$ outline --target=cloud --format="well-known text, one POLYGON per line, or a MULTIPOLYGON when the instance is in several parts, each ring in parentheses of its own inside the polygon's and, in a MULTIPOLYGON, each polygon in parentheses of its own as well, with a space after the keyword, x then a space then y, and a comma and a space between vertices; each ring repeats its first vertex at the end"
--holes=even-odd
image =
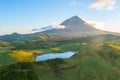
POLYGON ((116 4, 116 0, 97 0, 91 4, 90 7, 91 8, 99 9, 112 10, 115 8, 116 4))
POLYGON ((104 30, 105 23, 100 21, 96 21, 88 20, 84 19, 85 22, 89 25, 94 27, 98 29, 104 30))
POLYGON ((39 28, 35 28, 31 30, 33 31, 43 31, 50 30, 54 28, 53 26, 45 26, 47 27, 39 28))
POLYGON ((63 25, 61 25, 55 22, 51 22, 53 23, 49 26, 47 26, 40 28, 36 28, 32 29, 32 32, 44 31, 54 29, 65 29, 65 26, 63 25))
POLYGON ((55 22, 54 21, 51 25, 56 29, 64 29, 67 28, 63 25, 61 25, 55 22))
POLYGON ((69 4, 69 5, 74 6, 78 4, 77 0, 72 0, 69 4))

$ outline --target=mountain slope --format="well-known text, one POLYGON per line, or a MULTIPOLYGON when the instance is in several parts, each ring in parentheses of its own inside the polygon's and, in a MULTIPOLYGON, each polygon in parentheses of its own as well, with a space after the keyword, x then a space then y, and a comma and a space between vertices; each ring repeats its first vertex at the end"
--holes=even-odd
POLYGON ((10 35, 0 36, 0 41, 14 41, 25 40, 34 39, 41 34, 48 34, 52 35, 61 36, 69 38, 84 37, 90 36, 103 35, 110 35, 110 34, 114 36, 114 35, 118 35, 118 34, 110 32, 97 29, 87 23, 83 20, 77 16, 75 16, 71 17, 72 18, 66 20, 59 25, 64 26, 66 27, 63 29, 54 29, 56 28, 51 29, 51 28, 41 32, 37 32, 32 34, 20 34, 14 33, 10 35))
POLYGON ((45 34, 50 34, 59 35, 73 37, 78 37, 83 36, 81 37, 86 36, 92 36, 93 34, 93 36, 97 35, 106 34, 116 34, 111 32, 110 32, 97 29, 87 23, 83 20, 77 16, 75 16, 71 17, 71 18, 66 20, 59 25, 62 25, 66 27, 63 29, 54 29, 41 32, 45 34))

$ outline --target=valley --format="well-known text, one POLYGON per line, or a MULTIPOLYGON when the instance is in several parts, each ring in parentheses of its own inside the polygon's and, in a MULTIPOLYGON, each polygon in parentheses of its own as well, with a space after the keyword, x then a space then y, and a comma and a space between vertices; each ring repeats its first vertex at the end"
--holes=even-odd
POLYGON ((75 16, 65 21, 60 25, 64 25, 67 27, 64 29, 52 29, 41 32, 39 32, 31 34, 24 34, 12 33, 14 34, 0 36, 0 80, 52 80, 119 80, 120 78, 120 41, 120 37, 118 33, 114 33, 100 30, 96 29, 89 25, 77 16, 75 16), (70 57, 65 59, 61 58, 47 59, 49 60, 41 61, 36 61, 36 57, 47 54, 56 53, 57 55, 57 53, 61 54, 65 52, 70 52, 68 51, 73 51, 77 53, 75 54, 70 57))
MULTIPOLYGON (((0 57, 0 69, 1 67, 0 75, 0 79, 3 80, 10 80, 8 79, 17 80, 15 79, 20 80, 22 79, 27 80, 35 80, 33 79, 40 80, 49 80, 57 80, 55 79, 62 80, 89 80, 106 80, 104 79, 111 80, 119 80, 119 70, 120 64, 119 66, 120 56, 119 49, 109 46, 109 44, 111 44, 115 45, 115 43, 112 43, 114 39, 112 40, 105 40, 101 42, 92 43, 90 39, 89 41, 88 39, 85 41, 77 39, 78 40, 74 39, 70 40, 67 40, 59 42, 55 41, 51 42, 48 40, 42 42, 46 44, 40 44, 38 45, 43 47, 38 47, 34 42, 30 42, 26 44, 26 41, 21 47, 21 45, 17 45, 12 42, 8 42, 9 44, 10 45, 2 46, 0 48, 1 48, 0 57), (27 66, 29 66, 25 69, 20 69, 20 66, 18 66, 22 63, 19 63, 10 55, 13 50, 18 50, 20 49, 21 50, 35 52, 35 51, 40 52, 41 52, 40 55, 42 54, 59 52, 72 51, 77 51, 78 53, 68 59, 54 59, 45 61, 35 62, 30 63, 28 62, 23 64, 27 66), (29 45, 29 46, 31 47, 29 47, 25 49, 24 46, 29 45), (31 44, 34 45, 35 48, 30 48, 33 46, 30 46, 31 44), (43 46, 46 45, 48 46, 43 46), (54 47, 53 45, 54 43, 54 47)), ((41 42, 43 41, 38 41, 37 44, 41 42)), ((17 42, 17 44, 21 43, 22 42, 17 42)), ((119 40, 119 38, 116 39, 119 40)), ((116 44, 116 45, 120 46, 117 44, 116 44)))

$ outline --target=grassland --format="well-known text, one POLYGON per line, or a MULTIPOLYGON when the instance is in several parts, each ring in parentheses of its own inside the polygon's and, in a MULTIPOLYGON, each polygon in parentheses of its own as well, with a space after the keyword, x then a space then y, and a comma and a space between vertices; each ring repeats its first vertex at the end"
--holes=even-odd
MULTIPOLYGON (((0 64, 4 66, 1 67, 0 76, 0 80, 119 80, 120 78, 120 50, 114 47, 108 45, 113 43, 110 41, 105 43, 105 41, 102 43, 96 43, 94 44, 89 42, 79 41, 65 41, 61 42, 53 41, 55 42, 50 41, 46 43, 46 41, 43 41, 43 43, 38 43, 42 41, 38 41, 36 42, 30 43, 26 45, 27 44, 23 42, 22 44, 16 43, 18 44, 12 43, 8 46, 13 46, 11 47, 1 47, 0 56, 0 64), (21 70, 20 68, 20 64, 22 63, 12 63, 16 61, 9 55, 12 50, 17 50, 18 48, 23 49, 29 51, 42 51, 42 53, 41 54, 58 52, 73 51, 77 51, 78 53, 68 59, 56 59, 44 61, 29 63, 24 63, 29 67, 26 69, 21 70), (28 48, 24 49, 23 45, 28 46, 26 47, 28 48), (55 50, 51 48, 60 48, 56 50, 55 50), (32 47, 33 49, 30 47, 34 45, 34 47, 32 47), (10 64, 6 66, 5 64, 10 64), (46 46, 41 46, 44 45, 46 46)), ((114 45, 118 45, 117 43, 115 44, 114 42, 114 45)))

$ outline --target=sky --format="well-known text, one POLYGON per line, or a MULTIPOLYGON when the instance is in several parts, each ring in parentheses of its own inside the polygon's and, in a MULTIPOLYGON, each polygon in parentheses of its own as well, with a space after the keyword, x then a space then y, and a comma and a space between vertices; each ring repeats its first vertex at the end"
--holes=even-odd
POLYGON ((99 29, 115 32, 119 32, 120 34, 120 4, 120 0, 0 0, 0 35, 3 34, 10 34, 14 32, 25 34, 27 33, 31 33, 33 28, 41 28, 52 24, 53 23, 59 24, 65 20, 73 16, 77 15, 85 21, 91 25, 99 29))

